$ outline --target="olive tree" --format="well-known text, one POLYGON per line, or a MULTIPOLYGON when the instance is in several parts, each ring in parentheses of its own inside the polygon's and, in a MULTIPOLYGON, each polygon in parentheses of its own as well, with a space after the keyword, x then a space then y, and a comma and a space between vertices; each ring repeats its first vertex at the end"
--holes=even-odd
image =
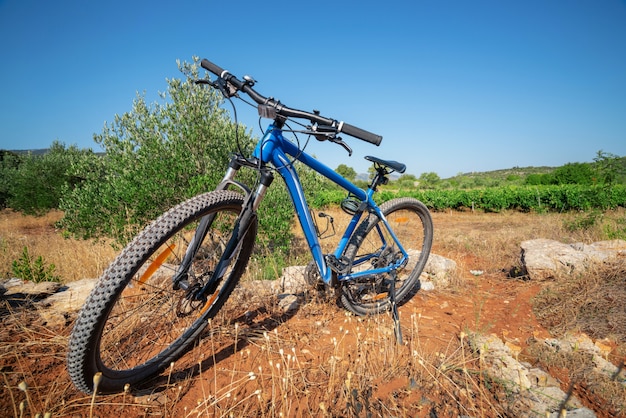
POLYGON ((594 158, 595 168, 598 178, 601 183, 609 186, 619 181, 620 178, 626 174, 626 170, 625 159, 614 154, 599 150, 594 158))
POLYGON ((335 169, 335 173, 336 172, 348 180, 352 182, 354 182, 356 178, 357 174, 355 170, 351 167, 344 164, 341 164, 335 169))
POLYGON ((106 123, 101 133, 94 135, 94 140, 104 151, 104 155, 91 161, 80 161, 71 167, 72 175, 83 179, 75 188, 66 190, 60 206, 66 212, 62 223, 70 232, 85 237, 107 235, 126 243, 147 221, 156 217, 170 207, 200 192, 213 189, 222 177, 230 155, 235 151, 237 141, 244 147, 248 147, 252 141, 243 126, 236 126, 231 120, 227 111, 220 107, 223 99, 214 89, 197 85, 194 81, 199 78, 198 59, 192 63, 178 62, 178 66, 185 79, 167 79, 167 91, 160 93, 160 101, 148 104, 143 95, 137 95, 129 112, 114 116, 113 122, 106 123))
POLYGON ((90 159, 93 155, 92 149, 80 149, 74 145, 67 147, 59 141, 54 141, 48 150, 43 154, 34 154, 30 153, 18 156, 5 153, 2 162, 2 182, 0 195, 4 195, 4 205, 26 214, 40 215, 58 207, 63 190, 71 189, 79 180, 68 171, 68 167, 84 159, 90 159))

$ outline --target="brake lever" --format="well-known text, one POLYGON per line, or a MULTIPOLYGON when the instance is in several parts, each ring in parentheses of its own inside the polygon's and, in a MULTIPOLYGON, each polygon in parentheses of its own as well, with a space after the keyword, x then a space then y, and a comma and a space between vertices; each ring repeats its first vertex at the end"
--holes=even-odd
POLYGON ((329 139, 332 142, 337 144, 341 146, 348 152, 350 158, 350 155, 351 157, 353 151, 352 150, 340 137, 334 137, 329 139))
MULTIPOLYGON (((236 87, 219 76, 215 81, 212 81, 204 79, 198 79, 194 81, 195 84, 200 85, 209 85, 214 88, 218 90, 227 98, 233 97, 237 97, 238 91, 236 87)), ((248 84, 251 81, 246 80, 248 84)), ((253 86, 253 79, 251 84, 253 86)))
MULTIPOLYGON (((335 126, 314 125, 307 127, 309 131, 317 140, 322 141, 327 140, 341 146, 348 152, 349 156, 351 156, 353 151, 342 139, 341 137, 335 136, 337 132, 335 126)), ((317 115, 320 112, 314 111, 317 115)))
POLYGON ((220 77, 218 77, 215 82, 214 85, 215 86, 219 89, 226 98, 235 97, 237 96, 238 90, 235 86, 224 79, 220 77))

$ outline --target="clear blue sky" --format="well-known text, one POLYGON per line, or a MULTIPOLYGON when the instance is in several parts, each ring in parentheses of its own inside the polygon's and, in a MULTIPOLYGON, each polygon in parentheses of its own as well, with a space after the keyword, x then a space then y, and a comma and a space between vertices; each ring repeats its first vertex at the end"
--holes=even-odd
MULTIPOLYGON (((209 59, 237 75, 250 74, 258 81, 257 90, 295 108, 320 110, 323 114, 381 134, 384 138, 380 148, 347 138, 355 152, 352 158, 332 144, 312 144, 310 151, 334 168, 342 162, 364 173, 368 167, 362 156, 370 154, 407 163, 409 173, 435 172, 444 179, 460 172, 491 170, 516 166, 558 166, 570 162, 591 161, 598 150, 626 156, 626 2, 622 0, 564 0, 484 1, 480 0, 332 1, 156 1, 0 0, 0 148, 18 149, 47 148, 54 140, 98 150, 92 135, 101 132, 104 122, 131 109, 136 92, 145 92, 149 101, 156 100, 156 92, 166 90, 165 78, 181 77, 175 60, 189 60, 195 55, 209 59)), ((240 121, 250 127, 258 127, 256 116, 245 113, 240 121)))

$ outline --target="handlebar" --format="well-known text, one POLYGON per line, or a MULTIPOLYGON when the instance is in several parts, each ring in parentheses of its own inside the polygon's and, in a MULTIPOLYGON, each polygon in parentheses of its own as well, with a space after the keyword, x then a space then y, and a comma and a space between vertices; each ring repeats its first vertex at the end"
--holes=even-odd
POLYGON ((226 70, 206 59, 201 60, 201 66, 234 87, 237 91, 241 91, 245 93, 254 101, 259 105, 272 108, 276 115, 287 117, 306 119, 316 124, 335 128, 337 133, 342 132, 346 134, 378 146, 382 140, 382 136, 378 135, 341 121, 337 121, 331 118, 324 117, 318 114, 287 107, 280 103, 280 101, 262 96, 252 88, 254 82, 249 80, 242 81, 226 70))

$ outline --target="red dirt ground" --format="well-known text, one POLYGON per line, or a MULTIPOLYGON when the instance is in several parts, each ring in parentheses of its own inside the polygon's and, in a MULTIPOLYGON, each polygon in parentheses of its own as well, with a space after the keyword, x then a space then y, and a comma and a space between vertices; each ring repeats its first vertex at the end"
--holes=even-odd
MULTIPOLYGON (((52 416, 88 417, 93 416, 220 416, 229 414, 255 416, 338 416, 340 411, 352 416, 361 416, 356 403, 367 409, 367 402, 392 405, 407 416, 439 417, 463 415, 444 388, 427 391, 406 389, 412 385, 410 376, 402 375, 402 361, 411 361, 409 353, 391 353, 392 323, 387 315, 365 319, 350 317, 330 303, 309 302, 293 315, 285 316, 267 307, 267 303, 250 308, 234 303, 229 312, 239 316, 239 331, 232 331, 223 337, 224 345, 216 347, 220 340, 204 341, 159 379, 144 390, 145 395, 131 394, 98 397, 91 411, 91 397, 76 391, 69 381, 65 367, 65 346, 71 323, 65 329, 46 329, 36 313, 22 307, 2 312, 2 328, 0 332, 0 368, 3 378, 0 400, 0 416, 20 416, 19 404, 27 395, 16 387, 23 379, 29 386, 28 392, 35 412, 52 411, 52 416), (388 356, 390 370, 380 370, 378 379, 369 382, 370 393, 361 382, 345 382, 345 375, 333 377, 333 361, 367 365, 354 350, 354 346, 367 340, 381 346, 380 356, 388 356), (287 366, 297 357, 299 365, 286 382, 267 359, 287 366), (310 390, 298 392, 297 382, 308 382, 310 390), (352 395, 339 393, 348 386, 358 388, 352 395), (286 393, 291 394, 289 402, 275 398, 286 393), (355 402, 344 408, 347 399, 355 402), (236 345, 233 332, 239 333, 236 345)), ((470 250, 463 252, 450 250, 438 242, 436 234, 433 252, 456 260, 462 286, 449 290, 422 291, 399 309, 405 341, 425 359, 454 355, 458 348, 460 335, 469 330, 495 334, 504 340, 524 348, 532 337, 546 338, 550 334, 538 323, 532 311, 531 300, 541 288, 540 284, 508 278, 506 272, 511 266, 508 260, 497 268, 484 268, 499 264, 470 250), (473 276, 469 270, 485 270, 485 275, 473 276)), ((461 235, 471 232, 493 233, 498 225, 478 220, 466 212, 457 215, 435 214, 435 231, 455 230, 461 235)), ((487 407, 483 416, 496 416, 487 407)), ((386 415, 378 408, 373 416, 386 415)))

